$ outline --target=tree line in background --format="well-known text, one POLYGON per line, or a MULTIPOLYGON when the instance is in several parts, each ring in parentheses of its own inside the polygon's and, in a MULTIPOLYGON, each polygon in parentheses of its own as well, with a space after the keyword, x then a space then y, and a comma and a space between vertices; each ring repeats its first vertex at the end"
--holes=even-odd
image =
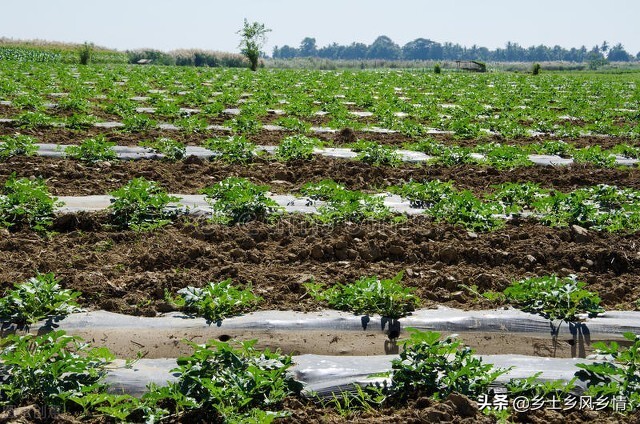
MULTIPOLYGON (((525 48, 516 43, 508 42, 505 47, 493 50, 475 45, 468 47, 447 42, 443 44, 424 38, 417 38, 401 47, 385 35, 379 37, 370 45, 355 42, 348 45, 333 44, 318 48, 315 38, 305 37, 297 48, 286 45, 274 48, 272 56, 277 67, 300 66, 299 61, 287 60, 301 58, 322 59, 320 65, 310 65, 306 60, 302 66, 318 66, 323 69, 335 69, 336 63, 344 62, 355 66, 366 67, 368 63, 384 67, 409 66, 412 61, 450 61, 462 60, 469 61, 515 63, 566 62, 574 63, 582 69, 588 64, 589 69, 596 69, 610 62, 628 62, 640 59, 640 52, 634 57, 619 43, 611 47, 606 41, 589 49, 585 47, 567 49, 557 45, 552 47, 542 45, 525 48)), ((124 52, 96 46, 92 43, 76 44, 52 42, 40 40, 22 41, 0 37, 0 60, 75 63, 120 63, 220 67, 244 67, 248 65, 254 70, 261 66, 269 66, 269 61, 259 61, 267 56, 262 50, 266 40, 266 34, 271 31, 262 24, 245 20, 243 28, 237 32, 241 37, 240 54, 211 51, 199 49, 184 49, 167 52, 153 49, 131 50, 124 52)))
MULTIPOLYGON (((286 45, 273 48, 272 58, 277 59, 308 58, 306 57, 329 59, 354 60, 472 60, 499 62, 541 62, 552 61, 585 62, 604 61, 627 62, 633 60, 633 56, 624 49, 623 45, 619 43, 611 47, 606 41, 589 49, 585 47, 567 49, 557 45, 552 47, 542 45, 525 48, 516 43, 508 42, 505 47, 493 50, 475 45, 471 47, 466 47, 448 42, 443 44, 424 38, 415 39, 401 47, 386 36, 381 35, 370 45, 355 42, 348 45, 340 45, 335 43, 319 48, 316 43, 316 38, 305 37, 297 48, 286 45)), ((634 58, 640 60, 640 51, 634 58)))

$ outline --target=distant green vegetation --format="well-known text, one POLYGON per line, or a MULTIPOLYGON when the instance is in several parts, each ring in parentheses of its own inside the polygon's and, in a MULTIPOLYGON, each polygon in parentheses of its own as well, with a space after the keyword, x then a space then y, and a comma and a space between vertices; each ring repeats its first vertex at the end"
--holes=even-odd
POLYGON ((90 54, 87 61, 94 64, 116 63, 125 64, 150 63, 161 65, 223 67, 245 68, 248 62, 241 54, 195 49, 183 49, 167 52, 151 49, 140 49, 128 51, 122 51, 96 46, 88 42, 83 44, 39 41, 24 41, 0 39, 0 60, 26 62, 57 63, 64 63, 69 64, 82 63, 83 54, 90 54))
POLYGON ((12 61, 35 62, 62 62, 62 55, 57 52, 44 50, 35 48, 15 47, 4 47, 0 46, 0 60, 12 61))
POLYGON ((456 67, 468 68, 473 61, 483 67, 483 61, 500 62, 543 62, 560 61, 578 63, 588 63, 591 69, 611 62, 628 62, 633 60, 634 56, 625 50, 621 43, 611 46, 605 41, 601 45, 595 45, 589 50, 585 47, 568 49, 558 46, 550 47, 542 45, 527 47, 521 46, 517 43, 507 42, 505 47, 492 50, 474 45, 470 48, 449 42, 442 43, 424 38, 418 38, 400 46, 387 36, 381 35, 369 45, 360 42, 343 45, 333 43, 319 48, 314 37, 304 37, 298 48, 287 45, 273 48, 273 59, 313 59, 357 61, 373 60, 390 62, 405 61, 421 61, 448 62, 461 61, 456 67))
MULTIPOLYGON (((80 59, 79 54, 82 48, 82 45, 49 42, 29 42, 0 40, 0 61, 38 62, 49 63, 79 63, 80 59)), ((92 46, 91 57, 91 63, 128 63, 128 54, 114 50, 92 46)))

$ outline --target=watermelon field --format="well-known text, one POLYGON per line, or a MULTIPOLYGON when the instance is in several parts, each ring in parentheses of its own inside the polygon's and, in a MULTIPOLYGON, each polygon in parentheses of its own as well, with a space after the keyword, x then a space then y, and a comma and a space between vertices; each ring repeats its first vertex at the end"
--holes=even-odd
POLYGON ((317 71, 264 69, 258 70, 118 65, 78 65, 0 60, 0 421, 22 416, 38 422, 524 422, 635 422, 640 394, 640 73, 474 73, 422 70, 317 71))

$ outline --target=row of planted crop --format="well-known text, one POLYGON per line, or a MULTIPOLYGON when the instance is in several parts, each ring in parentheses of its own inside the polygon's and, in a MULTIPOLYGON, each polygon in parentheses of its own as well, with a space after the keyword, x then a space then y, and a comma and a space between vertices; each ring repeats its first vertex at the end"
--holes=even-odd
MULTIPOLYGON (((212 342, 202 345, 191 343, 194 353, 177 361, 177 382, 162 387, 151 385, 141 398, 124 395, 109 395, 103 379, 114 356, 106 349, 91 347, 78 338, 58 331, 42 335, 10 336, 0 340, 0 405, 18 405, 34 402, 87 416, 103 415, 117 420, 154 422, 159 419, 180 417, 194 410, 204 410, 230 422, 245 422, 250 417, 258 419, 285 414, 281 403, 286 396, 298 396, 303 386, 287 371, 294 362, 292 357, 253 348, 254 342, 230 343, 212 342)), ((409 330, 409 338, 403 341, 400 357, 392 362, 389 386, 364 386, 354 398, 336 398, 323 407, 349 408, 341 400, 366 409, 393 404, 397 406, 418 395, 441 400, 453 392, 490 401, 489 386, 501 375, 509 371, 486 364, 451 336, 442 340, 439 333, 409 330)), ((538 374, 522 379, 510 379, 506 385, 507 394, 532 397, 545 401, 562 395, 563 400, 575 390, 578 379, 586 383, 586 395, 596 398, 606 397, 603 408, 614 409, 613 396, 625 402, 627 413, 636 409, 640 401, 637 369, 639 364, 640 337, 633 334, 625 334, 630 346, 622 350, 616 343, 595 345, 597 353, 610 355, 606 362, 579 364, 575 380, 542 383, 537 381, 538 374)), ((502 293, 486 293, 485 297, 495 300, 499 297, 529 312, 538 314, 552 321, 578 322, 580 313, 595 316, 602 312, 597 295, 584 289, 584 284, 571 279, 552 276, 533 278, 515 282, 502 293)), ((400 274, 392 279, 362 278, 352 284, 337 284, 328 289, 312 283, 305 286, 311 295, 335 308, 361 314, 381 314, 390 318, 402 317, 412 310, 418 300, 409 289, 400 286, 400 274)), ((46 317, 59 319, 80 309, 75 300, 80 293, 62 289, 53 274, 40 274, 24 283, 18 284, 0 300, 0 320, 29 324, 46 317)), ((259 299, 248 290, 234 287, 229 280, 216 284, 210 283, 203 288, 188 287, 168 298, 190 313, 215 321, 249 310, 259 299)))
MULTIPOLYGON (((211 104, 206 107, 207 114, 194 115, 190 112, 183 112, 176 107, 167 118, 161 122, 146 113, 138 113, 133 104, 125 104, 121 102, 107 106, 104 112, 110 120, 116 115, 122 120, 121 126, 130 131, 138 132, 158 128, 180 130, 187 133, 203 132, 215 127, 221 118, 225 118, 222 128, 245 134, 254 134, 265 128, 310 132, 319 129, 323 131, 339 130, 345 128, 367 131, 380 131, 388 133, 399 133, 408 137, 418 137, 430 134, 447 134, 457 139, 488 139, 500 137, 508 140, 544 136, 573 139, 592 135, 621 137, 639 139, 640 127, 633 120, 626 124, 597 122, 591 125, 576 125, 563 118, 557 121, 539 122, 532 126, 523 125, 517 121, 505 120, 488 121, 484 119, 475 121, 467 117, 443 116, 439 120, 422 121, 393 114, 390 118, 369 122, 356 119, 350 111, 339 114, 331 114, 324 127, 314 127, 313 123, 317 121, 317 115, 313 120, 291 116, 281 116, 271 124, 263 124, 264 117, 271 114, 266 111, 262 114, 260 105, 253 107, 247 106, 237 115, 229 115, 221 104, 211 104)), ((91 113, 81 112, 68 113, 68 109, 63 109, 67 115, 61 118, 41 111, 28 111, 21 113, 14 119, 10 117, 2 119, 13 121, 21 128, 29 129, 57 127, 63 127, 80 130, 103 124, 100 119, 91 113)), ((113 120, 106 123, 112 125, 113 120)))
MULTIPOLYGON (((476 231, 488 231, 501 228, 509 217, 528 217, 548 225, 559 227, 576 225, 591 229, 615 232, 634 232, 640 230, 640 191, 606 185, 583 188, 567 193, 542 188, 532 183, 509 183, 496 187, 493 193, 482 198, 467 190, 457 190, 452 183, 433 180, 424 182, 408 182, 401 186, 390 187, 390 191, 408 200, 411 207, 425 209, 424 213, 438 222, 446 222, 476 231)), ((402 221, 408 219, 405 215, 391 209, 384 201, 388 193, 371 194, 349 190, 330 179, 316 183, 307 183, 301 190, 302 199, 315 206, 314 215, 310 218, 326 224, 377 220, 390 221, 402 221)), ((168 204, 180 202, 180 197, 168 195, 160 185, 142 178, 135 178, 118 190, 112 193, 113 201, 108 207, 111 213, 110 223, 118 227, 140 230, 157 228, 170 222, 181 210, 176 208, 167 209, 168 204)), ((244 178, 230 177, 202 190, 210 207, 212 220, 225 224, 243 223, 254 220, 276 220, 285 209, 268 195, 268 187, 256 185, 244 178)), ((51 225, 55 209, 63 204, 49 194, 45 183, 39 179, 16 178, 12 176, 6 182, 0 198, 0 225, 9 228, 30 227, 43 232, 51 225)))
MULTIPOLYGON (((328 144, 316 138, 300 135, 292 135, 283 138, 273 151, 275 159, 285 162, 296 160, 311 160, 316 153, 351 157, 376 166, 397 166, 404 161, 423 162, 436 165, 453 166, 467 164, 484 164, 500 169, 506 169, 534 165, 530 155, 542 155, 549 164, 569 163, 588 164, 600 167, 614 167, 624 163, 633 164, 635 159, 640 159, 640 147, 620 143, 611 149, 603 149, 598 145, 578 148, 568 142, 551 140, 522 146, 506 145, 492 142, 478 145, 474 148, 440 143, 428 138, 406 146, 408 150, 398 151, 390 146, 364 140, 345 145, 348 150, 334 151, 321 150, 328 144)), ((249 163, 264 152, 265 146, 257 146, 242 136, 232 136, 225 138, 208 138, 202 146, 211 151, 210 158, 230 163, 249 163)), ((90 163, 118 160, 115 143, 109 142, 105 136, 97 136, 85 140, 76 146, 58 146, 66 157, 90 163)), ((0 161, 13 156, 25 155, 29 156, 39 152, 35 137, 17 134, 12 136, 0 136, 0 161)), ((169 161, 181 160, 187 155, 185 144, 168 137, 160 137, 154 140, 141 141, 139 145, 169 161)))
POLYGON ((471 138, 483 135, 483 129, 499 133, 508 138, 527 136, 530 131, 575 136, 583 132, 616 135, 637 135, 638 101, 633 78, 625 77, 598 76, 588 79, 576 76, 549 76, 534 78, 503 74, 477 76, 459 75, 436 77, 430 74, 411 72, 341 72, 271 71, 255 74, 234 70, 213 70, 163 69, 151 72, 146 68, 94 68, 43 70, 34 65, 24 68, 0 70, 8 76, 0 87, 0 98, 10 99, 15 106, 25 110, 41 110, 47 102, 37 94, 57 89, 67 95, 60 105, 60 109, 86 116, 95 101, 104 112, 130 118, 134 116, 140 102, 131 98, 145 99, 161 117, 173 119, 183 118, 180 108, 199 109, 202 116, 218 116, 224 109, 242 104, 242 120, 258 121, 273 109, 281 109, 298 123, 314 119, 318 112, 329 112, 331 128, 360 127, 362 122, 350 115, 353 108, 370 111, 379 126, 417 136, 428 128, 455 131, 459 137, 471 138))
MULTIPOLYGON (((316 416, 352 419, 363 413, 379 415, 393 411, 394 418, 420 400, 438 408, 438 401, 453 406, 452 413, 480 420, 483 413, 502 420, 523 418, 523 413, 549 405, 567 415, 577 409, 593 417, 604 416, 622 421, 631 417, 640 402, 637 368, 640 336, 626 333, 628 346, 599 343, 597 351, 609 356, 609 360, 577 362, 572 368, 574 378, 567 380, 540 381, 541 371, 525 377, 502 378, 503 390, 496 390, 497 379, 517 367, 498 367, 480 357, 453 336, 443 337, 438 332, 410 330, 409 337, 401 341, 402 350, 398 357, 391 360, 387 370, 378 374, 369 383, 358 383, 337 389, 329 398, 304 391, 303 375, 295 373, 296 357, 255 348, 255 341, 225 342, 211 340, 203 345, 185 341, 194 351, 191 355, 178 358, 172 368, 153 367, 154 381, 141 396, 136 397, 111 387, 106 378, 114 368, 114 355, 105 347, 97 347, 59 331, 38 335, 8 336, 0 344, 0 369, 3 373, 0 404, 9 408, 37 403, 49 417, 63 411, 83 419, 98 419, 119 422, 139 422, 190 421, 195 416, 206 416, 209 421, 230 423, 263 423, 299 414, 306 420, 312 411, 316 416), (532 406, 526 409, 512 400, 532 401, 532 406), (168 370, 165 383, 158 383, 168 370)), ((137 368, 135 359, 119 367, 137 368)), ((136 378, 146 378, 145 372, 136 374, 136 378)))
MULTIPOLYGON (((4 64, 0 70, 7 77, 3 82, 0 97, 17 98, 24 95, 50 92, 57 89, 71 97, 99 100, 100 94, 117 98, 148 97, 151 104, 167 100, 167 95, 178 97, 171 99, 186 107, 205 106, 212 97, 225 97, 224 104, 237 105, 243 99, 254 96, 267 108, 289 107, 291 98, 313 105, 315 101, 330 103, 352 103, 359 108, 384 109, 385 102, 399 111, 411 111, 422 99, 427 104, 449 104, 454 103, 464 109, 473 108, 470 112, 482 113, 509 110, 529 110, 522 105, 530 105, 533 113, 550 109, 570 115, 577 109, 596 109, 591 112, 602 118, 602 113, 626 113, 611 106, 622 99, 631 114, 636 103, 635 79, 631 76, 575 76, 549 75, 537 78, 511 74, 459 75, 439 76, 409 71, 369 72, 324 72, 295 70, 268 71, 254 74, 242 71, 223 69, 194 69, 123 67, 81 67, 4 64), (490 111, 487 103, 495 104, 490 111)), ((300 103, 290 107, 293 112, 300 109, 300 103)))
POLYGON ((32 87, 42 94, 57 88, 67 92, 95 89, 99 91, 117 90, 125 91, 131 95, 157 94, 184 95, 190 90, 212 93, 226 90, 234 94, 271 92, 275 97, 292 92, 322 93, 329 91, 329 95, 352 100, 360 100, 363 106, 388 95, 395 95, 399 101, 430 97, 451 101, 465 101, 464 95, 474 91, 484 96, 500 99, 511 96, 533 93, 541 96, 528 101, 557 99, 557 104, 563 105, 566 99, 585 94, 594 95, 607 93, 607 89, 633 100, 634 75, 572 75, 550 74, 534 78, 524 75, 501 73, 478 75, 463 74, 438 76, 418 71, 374 71, 360 72, 346 71, 330 72, 299 70, 270 70, 257 73, 226 69, 187 68, 181 69, 158 67, 100 67, 48 66, 33 64, 3 63, 1 72, 11 78, 6 87, 8 93, 21 93, 32 87), (517 89, 523 87, 528 93, 517 89))
MULTIPOLYGON (((542 276, 512 282, 503 292, 490 291, 479 293, 477 287, 459 286, 474 296, 481 297, 495 306, 511 305, 525 312, 534 313, 552 321, 577 322, 584 314, 593 317, 604 312, 597 294, 585 289, 585 283, 576 281, 574 277, 542 276)), ((401 283, 403 272, 390 279, 382 279, 375 276, 363 277, 351 283, 334 282, 328 289, 325 284, 312 281, 303 284, 306 292, 325 307, 362 315, 379 315, 384 318, 395 319, 405 317, 421 305, 422 300, 414 294, 415 289, 404 287, 401 283)), ((61 318, 72 313, 81 312, 83 308, 75 301, 83 294, 69 289, 63 289, 53 273, 37 275, 24 282, 14 283, 14 288, 6 291, 0 299, 0 321, 20 325, 30 325, 42 320, 54 317, 61 318)), ((174 293, 165 290, 164 297, 167 304, 175 310, 206 319, 210 323, 255 310, 263 299, 253 293, 251 286, 243 287, 234 285, 231 278, 217 283, 210 282, 201 287, 188 286, 174 293)))
MULTIPOLYGON (((508 74, 447 76, 442 78, 418 72, 331 72, 299 71, 271 71, 254 74, 241 71, 218 69, 213 70, 125 67, 65 67, 55 68, 38 66, 8 67, 2 71, 10 73, 3 94, 7 96, 34 91, 38 93, 50 92, 53 87, 79 96, 91 90, 106 94, 111 90, 133 96, 151 96, 153 101, 161 101, 166 95, 177 96, 176 102, 192 107, 197 104, 180 101, 191 92, 199 92, 200 100, 221 95, 229 95, 232 100, 226 103, 236 104, 248 94, 260 97, 261 103, 273 108, 283 104, 295 93, 313 101, 316 93, 319 100, 332 100, 351 101, 361 109, 389 100, 398 107, 413 105, 410 101, 417 101, 421 98, 448 103, 454 102, 469 106, 473 105, 478 112, 487 111, 486 103, 478 102, 478 98, 498 101, 495 108, 499 110, 514 107, 513 99, 522 99, 524 103, 558 109, 587 107, 607 99, 626 99, 628 108, 634 106, 635 80, 627 76, 593 76, 585 77, 552 75, 536 78, 508 74), (584 97, 590 100, 581 106, 574 97, 584 97)), ((605 110, 601 112, 621 112, 605 110)))

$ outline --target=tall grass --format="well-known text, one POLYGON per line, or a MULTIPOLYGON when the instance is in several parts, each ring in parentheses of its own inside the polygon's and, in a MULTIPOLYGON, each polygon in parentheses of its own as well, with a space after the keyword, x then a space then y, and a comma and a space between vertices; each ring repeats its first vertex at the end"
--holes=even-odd
POLYGON ((242 55, 238 54, 198 49, 181 49, 168 52, 152 49, 138 49, 136 50, 128 51, 129 63, 133 64, 138 63, 142 60, 150 60, 152 64, 161 65, 193 66, 224 67, 246 67, 248 63, 242 55))

